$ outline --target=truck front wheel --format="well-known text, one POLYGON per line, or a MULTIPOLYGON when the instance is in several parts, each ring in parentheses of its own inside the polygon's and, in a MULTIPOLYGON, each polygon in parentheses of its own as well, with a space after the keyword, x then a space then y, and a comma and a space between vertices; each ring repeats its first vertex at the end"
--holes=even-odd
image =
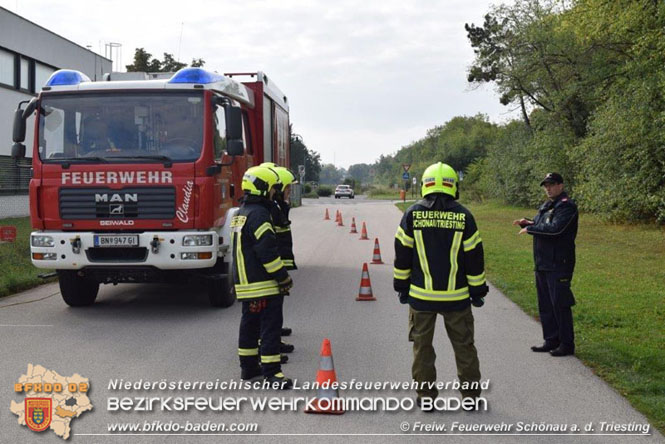
POLYGON ((77 271, 73 270, 58 270, 59 284, 61 294, 63 299, 68 305, 73 307, 88 306, 94 303, 98 293, 99 287, 99 283, 84 277, 78 275, 77 271))
POLYGON ((236 297, 232 278, 230 272, 228 263, 218 264, 215 267, 221 269, 222 274, 226 274, 226 276, 222 276, 216 275, 210 278, 208 284, 207 288, 210 305, 214 307, 226 308, 231 306, 236 302, 236 297))

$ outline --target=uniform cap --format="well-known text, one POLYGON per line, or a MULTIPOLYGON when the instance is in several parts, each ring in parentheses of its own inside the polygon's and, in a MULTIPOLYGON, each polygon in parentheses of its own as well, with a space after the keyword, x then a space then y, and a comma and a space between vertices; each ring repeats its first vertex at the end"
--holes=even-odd
POLYGON ((542 181, 541 180, 540 186, 542 186, 546 183, 555 183, 559 184, 564 183, 563 178, 560 174, 555 172, 553 172, 546 174, 546 175, 542 181))

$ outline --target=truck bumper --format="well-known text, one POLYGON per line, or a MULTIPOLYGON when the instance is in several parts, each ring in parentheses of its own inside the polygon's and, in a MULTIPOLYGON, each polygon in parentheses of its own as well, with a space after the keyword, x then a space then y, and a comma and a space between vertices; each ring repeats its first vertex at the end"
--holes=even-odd
POLYGON ((88 267, 125 267, 146 266, 164 270, 201 269, 214 266, 221 252, 219 246, 218 234, 214 231, 191 231, 123 233, 63 232, 55 231, 36 231, 31 234, 31 253, 32 263, 39 268, 67 270, 78 270, 88 267), (103 234, 134 235, 138 236, 138 247, 95 247, 94 234, 103 234), (212 245, 204 246, 183 246, 183 238, 189 235, 212 235, 212 245), (50 236, 53 241, 53 246, 33 246, 32 236, 50 236))

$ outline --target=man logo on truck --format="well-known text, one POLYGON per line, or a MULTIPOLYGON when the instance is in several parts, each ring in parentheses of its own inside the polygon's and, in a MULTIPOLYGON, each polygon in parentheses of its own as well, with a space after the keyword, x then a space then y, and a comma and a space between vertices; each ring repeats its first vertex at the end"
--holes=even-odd
POLYGON ((117 202, 138 202, 138 193, 126 193, 122 195, 118 193, 113 193, 109 199, 109 194, 95 194, 95 202, 99 203, 102 202, 108 202, 112 203, 117 202))

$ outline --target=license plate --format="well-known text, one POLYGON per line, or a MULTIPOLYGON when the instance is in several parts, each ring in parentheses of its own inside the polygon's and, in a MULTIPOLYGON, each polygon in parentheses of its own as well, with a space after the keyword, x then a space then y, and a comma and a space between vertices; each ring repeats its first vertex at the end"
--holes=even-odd
POLYGON ((94 235, 94 243, 95 247, 139 247, 139 235, 94 235))

